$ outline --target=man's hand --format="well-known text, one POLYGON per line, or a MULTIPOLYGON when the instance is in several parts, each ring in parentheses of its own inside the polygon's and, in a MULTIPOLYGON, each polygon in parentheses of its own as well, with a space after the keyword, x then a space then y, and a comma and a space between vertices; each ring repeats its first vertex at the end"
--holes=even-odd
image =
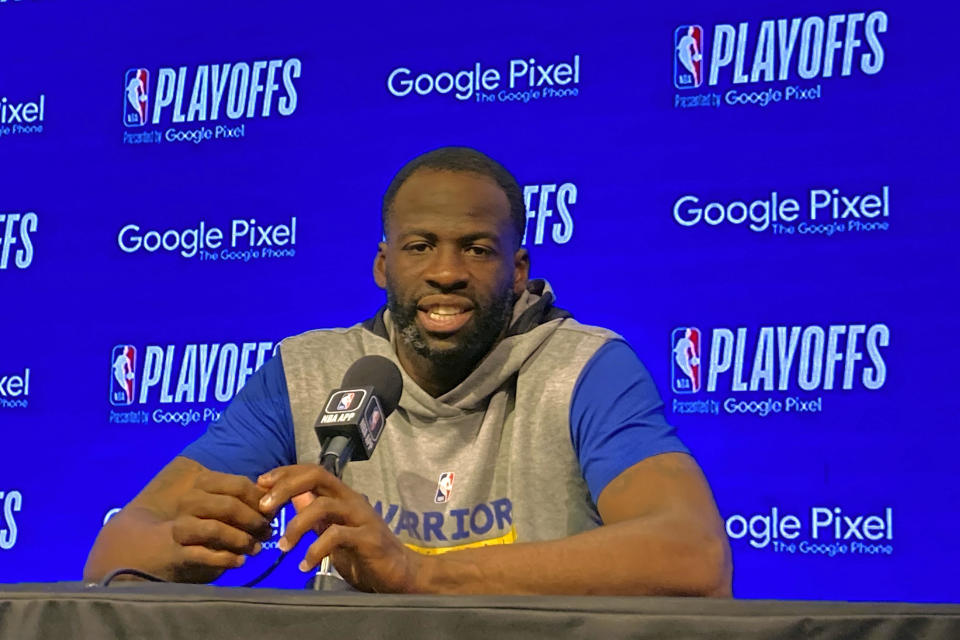
POLYGON ((317 465, 296 465, 278 468, 259 477, 258 486, 267 492, 259 502, 260 511, 269 518, 286 502, 293 500, 298 513, 288 524, 284 535, 278 543, 283 552, 293 548, 307 531, 313 530, 320 536, 309 548, 300 566, 301 571, 309 571, 318 565, 324 556, 330 555, 336 569, 349 583, 360 590, 378 592, 418 592, 417 578, 422 566, 429 559, 405 547, 364 497, 351 489, 330 473, 317 465))
POLYGON ((307 572, 329 554, 341 575, 359 589, 380 592, 460 594, 514 594, 687 595, 730 596, 731 567, 729 546, 711 492, 696 462, 685 453, 665 453, 642 460, 620 474, 602 491, 597 504, 605 525, 564 538, 457 550, 439 555, 421 555, 403 546, 364 497, 315 465, 283 466, 260 477, 257 484, 267 492, 260 502, 260 511, 270 518, 285 502, 292 500, 299 511, 279 543, 282 549, 291 549, 310 528, 321 535, 311 546, 301 568, 307 572))
POLYGON ((246 555, 254 555, 262 549, 260 542, 269 539, 272 533, 269 522, 258 510, 259 501, 265 491, 245 477, 204 470, 195 477, 192 487, 178 499, 172 525, 172 539, 179 546, 174 559, 176 576, 186 578, 205 568, 217 570, 239 567, 244 563, 246 555))
POLYGON ((597 504, 605 525, 566 538, 456 550, 440 555, 420 555, 403 546, 365 499, 322 469, 312 465, 282 467, 260 477, 258 484, 268 491, 259 505, 268 518, 286 501, 292 500, 300 512, 288 526, 280 547, 290 549, 311 527, 321 534, 309 550, 302 569, 314 568, 324 555, 330 554, 337 569, 355 587, 379 592, 535 594, 660 595, 708 595, 729 597, 731 572, 729 545, 711 493, 695 461, 684 453, 665 453, 645 459, 621 473, 602 491, 597 504))
POLYGON ((136 568, 170 580, 182 582, 210 582, 226 569, 241 566, 247 554, 255 554, 260 550, 259 542, 268 539, 272 532, 269 522, 259 511, 258 504, 265 491, 245 477, 211 471, 194 461, 183 457, 177 457, 161 471, 133 501, 125 507, 102 528, 91 552, 84 571, 85 580, 97 581, 116 568, 136 568))

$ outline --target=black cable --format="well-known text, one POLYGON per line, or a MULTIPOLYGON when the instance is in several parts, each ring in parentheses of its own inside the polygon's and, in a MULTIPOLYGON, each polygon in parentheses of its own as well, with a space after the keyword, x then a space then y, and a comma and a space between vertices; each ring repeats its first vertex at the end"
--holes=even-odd
MULTIPOLYGON (((167 583, 168 581, 149 573, 137 569, 129 568, 121 568, 111 572, 100 581, 96 586, 104 587, 108 587, 113 580, 122 575, 132 575, 153 582, 167 583)), ((273 564, 257 577, 240 586, 247 588, 255 586, 271 574, 280 564, 287 554, 287 552, 282 552, 279 556, 273 563, 273 564)))
POLYGON ((281 553, 271 566, 267 568, 264 572, 254 579, 242 585, 242 587, 253 587, 271 574, 286 556, 288 552, 281 552, 281 553))
POLYGON ((167 582, 167 581, 149 573, 137 569, 127 568, 122 568, 110 572, 98 585, 102 587, 106 587, 117 577, 123 575, 131 575, 145 579, 154 582, 167 582))

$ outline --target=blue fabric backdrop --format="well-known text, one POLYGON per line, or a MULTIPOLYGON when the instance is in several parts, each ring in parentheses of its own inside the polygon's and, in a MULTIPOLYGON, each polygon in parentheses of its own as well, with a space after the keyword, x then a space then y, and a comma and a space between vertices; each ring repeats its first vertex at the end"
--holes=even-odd
MULTIPOLYGON (((709 477, 733 544, 736 594, 747 597, 958 601, 960 590, 947 567, 959 565, 954 370, 959 350, 950 332, 957 269, 955 67, 956 4, 928 2, 668 3, 495 2, 469 6, 302 2, 76 2, 4 0, 0 2, 0 581, 78 579, 85 555, 103 521, 202 429, 282 337, 317 327, 350 325, 372 314, 384 299, 369 275, 379 231, 379 199, 394 171, 416 154, 444 144, 473 145, 505 163, 525 187, 533 275, 547 278, 576 318, 622 332, 649 367, 663 392, 666 409, 709 477)), ((262 570, 276 552, 270 549, 220 581, 236 585, 262 570)), ((265 585, 300 587, 296 563, 288 561, 265 585)))

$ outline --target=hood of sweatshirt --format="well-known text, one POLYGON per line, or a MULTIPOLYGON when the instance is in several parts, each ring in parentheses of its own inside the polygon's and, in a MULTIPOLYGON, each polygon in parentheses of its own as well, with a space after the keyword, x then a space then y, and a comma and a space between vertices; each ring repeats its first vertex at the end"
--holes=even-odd
MULTIPOLYGON (((544 279, 528 281, 527 288, 515 303, 510 325, 503 339, 497 343, 462 382, 436 399, 417 385, 400 366, 403 383, 403 392, 399 407, 425 421, 438 418, 450 418, 483 410, 491 396, 501 387, 512 382, 517 374, 558 328, 563 319, 572 317, 570 313, 554 306, 555 294, 550 286, 544 279)), ((364 329, 390 342, 396 354, 396 337, 389 310, 384 305, 374 317, 363 323, 364 329)))

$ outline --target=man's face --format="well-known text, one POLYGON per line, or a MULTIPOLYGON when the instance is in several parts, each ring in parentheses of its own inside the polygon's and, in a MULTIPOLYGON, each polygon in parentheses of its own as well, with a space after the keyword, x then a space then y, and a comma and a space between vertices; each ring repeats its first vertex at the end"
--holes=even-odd
POLYGON ((398 190, 389 216, 386 242, 380 245, 374 269, 376 282, 387 291, 389 309, 399 334, 400 354, 412 352, 436 365, 473 366, 492 348, 502 335, 510 319, 513 301, 525 288, 528 275, 528 258, 525 250, 513 248, 518 244, 506 195, 492 179, 478 174, 424 169, 413 174, 398 190))

